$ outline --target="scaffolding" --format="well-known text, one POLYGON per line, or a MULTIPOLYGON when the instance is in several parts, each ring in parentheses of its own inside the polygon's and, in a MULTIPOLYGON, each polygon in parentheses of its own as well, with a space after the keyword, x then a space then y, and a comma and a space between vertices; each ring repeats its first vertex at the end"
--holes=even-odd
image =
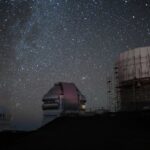
POLYGON ((115 71, 115 84, 116 102, 116 110, 131 111, 137 110, 150 109, 150 82, 150 48, 139 48, 133 50, 127 51, 121 54, 118 61, 117 62, 114 69, 115 71))
POLYGON ((114 86, 114 80, 113 76, 108 76, 107 79, 107 100, 108 110, 115 112, 118 110, 117 107, 117 103, 115 95, 114 86))
POLYGON ((115 111, 119 111, 120 109, 120 104, 121 100, 120 96, 120 92, 121 88, 120 90, 119 77, 118 71, 118 67, 117 64, 114 68, 115 80, 114 78, 115 84, 114 82, 115 86, 115 111))

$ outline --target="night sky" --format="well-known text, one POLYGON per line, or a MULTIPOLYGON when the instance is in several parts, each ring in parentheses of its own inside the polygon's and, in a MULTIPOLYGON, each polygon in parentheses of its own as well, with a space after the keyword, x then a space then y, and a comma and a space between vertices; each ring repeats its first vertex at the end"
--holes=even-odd
POLYGON ((103 107, 107 108, 108 106, 106 82, 106 76, 111 75, 114 64, 120 52, 137 47, 150 46, 150 0, 118 0, 114 1, 110 0, 0 0, 0 96, 1 104, 9 106, 14 115, 14 119, 17 123, 18 118, 23 118, 23 120, 31 120, 34 118, 38 120, 41 116, 41 100, 44 94, 52 87, 54 83, 61 81, 74 82, 80 90, 87 98, 87 108, 103 107))

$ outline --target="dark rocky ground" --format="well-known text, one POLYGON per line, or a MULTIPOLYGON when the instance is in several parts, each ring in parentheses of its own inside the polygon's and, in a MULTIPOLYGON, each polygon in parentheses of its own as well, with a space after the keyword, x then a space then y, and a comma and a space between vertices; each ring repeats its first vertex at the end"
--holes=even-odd
POLYGON ((109 113, 101 115, 87 116, 78 116, 70 117, 65 116, 57 119, 45 126, 36 131, 27 133, 18 132, 14 133, 8 132, 4 132, 0 133, 0 150, 4 150, 11 149, 9 150, 36 149, 36 150, 41 149, 51 150, 58 149, 70 149, 68 150, 74 149, 78 150, 79 149, 98 149, 103 150, 108 149, 113 150, 117 149, 122 150, 128 150, 132 149, 139 150, 143 150, 150 149, 150 112, 139 112, 125 113, 120 113, 115 113, 117 114, 109 113))

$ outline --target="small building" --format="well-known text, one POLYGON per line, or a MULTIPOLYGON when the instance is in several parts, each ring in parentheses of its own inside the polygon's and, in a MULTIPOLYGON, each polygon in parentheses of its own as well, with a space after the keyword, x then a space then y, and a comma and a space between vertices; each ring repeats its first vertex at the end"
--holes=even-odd
POLYGON ((10 130, 10 125, 11 117, 10 112, 5 108, 6 107, 0 106, 0 131, 6 130, 10 130))

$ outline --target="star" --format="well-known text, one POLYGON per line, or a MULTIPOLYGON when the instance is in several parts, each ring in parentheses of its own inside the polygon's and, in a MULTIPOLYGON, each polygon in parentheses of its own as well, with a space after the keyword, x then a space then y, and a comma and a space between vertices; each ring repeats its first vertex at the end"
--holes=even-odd
POLYGON ((107 74, 111 74, 113 77, 114 72, 113 68, 119 54, 127 50, 150 45, 150 30, 150 15, 149 2, 146 0, 119 0, 115 1, 109 0, 88 0, 84 1, 66 0, 43 0, 14 0, 10 1, 2 0, 0 2, 1 7, 0 12, 0 73, 0 97, 3 101, 4 104, 8 103, 11 105, 5 105, 14 108, 21 107, 21 112, 16 109, 13 111, 14 115, 21 115, 20 113, 27 118, 25 114, 34 114, 39 117, 42 113, 41 110, 42 96, 57 82, 62 81, 75 83, 78 88, 87 98, 87 108, 91 108, 100 107, 109 108, 107 98, 107 84, 106 82, 107 74))

